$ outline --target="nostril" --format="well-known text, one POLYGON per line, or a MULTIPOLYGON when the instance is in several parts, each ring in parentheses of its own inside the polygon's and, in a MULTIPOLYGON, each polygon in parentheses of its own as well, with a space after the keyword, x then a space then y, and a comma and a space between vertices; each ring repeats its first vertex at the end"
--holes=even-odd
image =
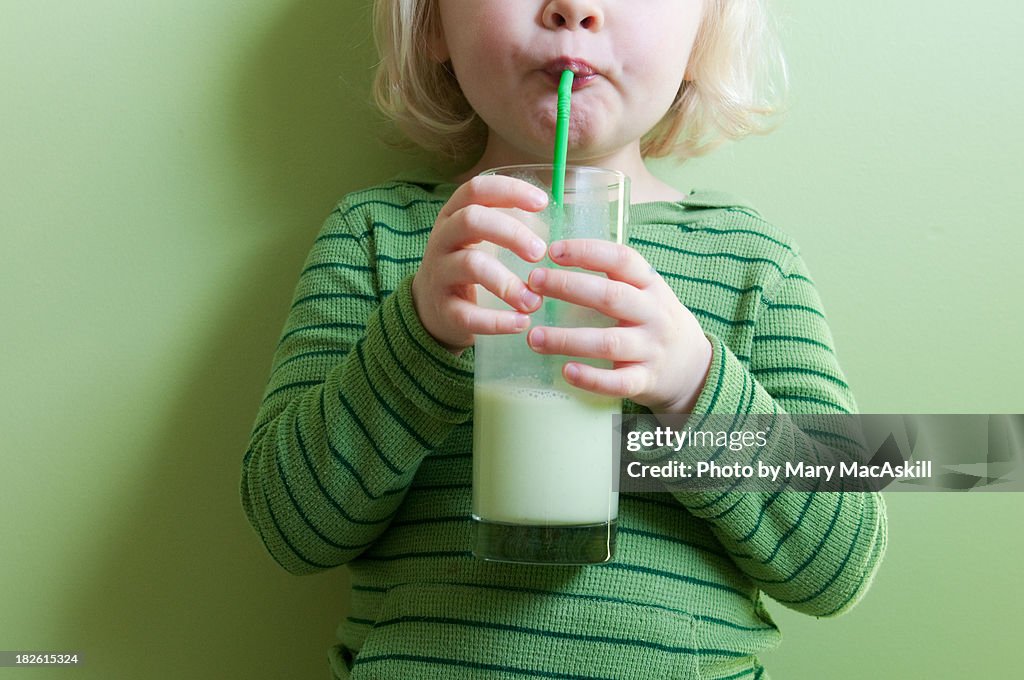
POLYGON ((571 14, 567 15, 562 13, 553 11, 546 15, 545 23, 550 27, 575 29, 577 26, 585 30, 597 29, 601 23, 599 16, 593 15, 589 15, 582 18, 575 14, 571 14))

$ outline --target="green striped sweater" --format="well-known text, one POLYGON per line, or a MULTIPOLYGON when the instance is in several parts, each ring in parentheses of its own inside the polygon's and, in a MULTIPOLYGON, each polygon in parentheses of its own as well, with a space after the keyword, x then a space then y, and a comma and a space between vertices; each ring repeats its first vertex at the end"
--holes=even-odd
MULTIPOLYGON (((302 575, 347 564, 352 579, 351 611, 341 624, 329 658, 335 677, 386 680, 463 678, 712 679, 767 678, 756 654, 777 645, 781 635, 761 601, 762 592, 793 610, 820 617, 837 615, 854 605, 867 589, 886 547, 886 517, 882 496, 872 493, 749 493, 712 491, 621 495, 616 560, 599 566, 563 567, 486 563, 471 556, 472 350, 456 358, 433 341, 420 324, 412 306, 410 287, 432 225, 456 186, 424 175, 411 175, 347 196, 326 220, 301 274, 242 469, 242 507, 273 558, 289 572, 302 575)), ((682 202, 632 205, 628 242, 652 264, 701 323, 714 349, 711 370, 693 413, 853 413, 856 405, 838 365, 818 295, 794 244, 750 208, 719 194, 695 193, 682 202)), ((815 445, 805 432, 774 433, 796 449, 815 445)), ((625 412, 643 410, 626 401, 625 412)))

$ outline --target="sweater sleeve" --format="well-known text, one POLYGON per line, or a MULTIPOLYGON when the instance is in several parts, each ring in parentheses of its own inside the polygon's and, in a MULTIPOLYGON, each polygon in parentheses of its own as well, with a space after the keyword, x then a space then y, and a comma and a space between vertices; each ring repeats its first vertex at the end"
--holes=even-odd
MULTIPOLYGON (((851 608, 867 590, 885 551, 887 531, 885 503, 877 492, 794 492, 759 493, 718 489, 677 492, 676 497, 693 514, 707 521, 736 564, 763 591, 788 608, 820 617, 835 616, 851 608)), ((785 414, 821 414, 854 413, 857 407, 837 361, 820 300, 801 258, 796 254, 775 289, 765 292, 755 324, 749 370, 719 338, 708 334, 714 352, 708 378, 693 412, 698 421, 702 414, 738 414, 735 430, 744 430, 744 414, 777 414, 776 424, 761 456, 797 460, 812 461, 824 447, 842 448, 844 439, 824 432, 801 431, 785 414)), ((716 452, 711 449, 696 454, 710 460, 716 452)), ((849 454, 861 455, 853 441, 849 454)))
POLYGON ((366 549, 388 525, 423 458, 443 440, 455 426, 470 419, 472 406, 471 358, 456 358, 437 344, 421 326, 412 303, 410 275, 390 295, 379 301, 372 233, 349 205, 342 203, 327 220, 307 260, 274 360, 271 375, 242 465, 241 498, 246 515, 274 559, 290 573, 310 573, 346 563, 366 549))

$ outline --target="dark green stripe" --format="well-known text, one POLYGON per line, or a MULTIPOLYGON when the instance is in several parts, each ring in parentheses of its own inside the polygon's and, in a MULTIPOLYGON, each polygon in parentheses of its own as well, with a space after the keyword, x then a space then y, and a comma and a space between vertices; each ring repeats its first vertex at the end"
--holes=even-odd
POLYGON ((749 319, 733 320, 693 306, 688 306, 688 308, 695 316, 703 316, 725 325, 736 327, 754 327, 754 321, 749 319))
POLYGON ((663 541, 676 545, 684 545, 707 553, 713 556, 724 559, 729 559, 728 555, 724 552, 716 550, 700 544, 684 540, 676 536, 668 535, 625 527, 620 523, 617 528, 618 534, 633 535, 663 541))
POLYGON ((386 593, 390 590, 390 588, 384 587, 380 587, 370 586, 359 584, 352 584, 352 591, 364 592, 381 593, 381 594, 386 593))
POLYGON ((697 649, 690 647, 672 646, 650 641, 633 638, 620 638, 609 636, 572 633, 478 620, 461 619, 452 617, 418 616, 409 615, 377 622, 374 628, 379 628, 410 623, 421 623, 467 627, 476 629, 483 628, 555 639, 581 641, 602 644, 644 648, 677 654, 739 657, 748 655, 747 653, 721 649, 697 649))
MULTIPOLYGON (((368 498, 372 500, 378 500, 390 496, 401 494, 404 489, 392 489, 384 492, 378 495, 372 493, 365 481, 357 470, 340 451, 338 451, 331 441, 330 436, 330 428, 327 428, 325 435, 325 440, 334 460, 348 471, 350 475, 354 478, 361 489, 368 498)), ((325 401, 325 391, 321 391, 320 408, 321 418, 325 425, 328 421, 326 414, 325 401)), ((376 451, 376 445, 371 439, 371 444, 376 451)))
MULTIPOLYGON (((841 563, 834 574, 827 582, 823 583, 819 589, 807 597, 799 599, 781 599, 773 596, 774 599, 781 604, 799 604, 809 602, 824 593, 839 577, 846 569, 864 524, 865 512, 863 506, 855 534, 850 542, 848 550, 841 563)), ((862 577, 861 584, 865 580, 862 577)), ((859 590, 859 586, 854 591, 859 590)))
POLYGON ((420 526, 434 524, 467 523, 472 521, 471 515, 459 515, 457 516, 447 516, 400 520, 396 520, 391 523, 390 527, 407 526, 420 526))
POLYGON ((312 357, 335 356, 342 356, 347 355, 348 351, 338 349, 336 350, 333 349, 329 350, 319 350, 302 353, 290 357, 277 366, 272 369, 271 378, 284 366, 303 359, 312 357))
POLYGON ((374 268, 362 265, 356 265, 339 262, 321 262, 309 266, 300 273, 300 277, 304 276, 312 271, 322 269, 337 269, 355 271, 365 273, 371 273, 375 271, 374 268))
POLYGON ((746 631, 762 631, 777 630, 776 626, 763 625, 761 626, 745 626, 714 617, 702 615, 692 615, 695 619, 723 627, 746 631))
POLYGON ((360 557, 360 561, 392 562, 407 559, 448 558, 473 558, 473 553, 470 551, 413 551, 411 552, 400 553, 385 555, 377 555, 365 554, 360 557))
POLYGON ((762 298, 766 306, 773 310, 783 310, 802 311, 811 313, 823 319, 826 318, 823 312, 815 308, 796 304, 773 303, 765 298, 762 298))
MULTIPOLYGON (((373 221, 371 224, 371 229, 382 229, 401 237, 411 237, 418 236, 431 231, 433 227, 431 226, 426 227, 409 231, 400 230, 393 227, 387 223, 379 221, 373 221)), ((359 234, 345 233, 334 233, 334 232, 323 234, 316 239, 316 242, 332 239, 350 239, 358 242, 372 235, 371 230, 366 230, 359 234)))
POLYGON ((834 376, 817 370, 800 367, 787 366, 785 367, 769 367, 753 369, 751 372, 756 375, 762 375, 784 373, 795 373, 805 375, 811 375, 825 379, 845 389, 849 389, 849 385, 844 381, 834 376))
MULTIPOLYGON (((741 478, 737 478, 730 487, 725 490, 716 498, 710 502, 699 506, 691 506, 695 509, 701 509, 713 506, 725 498, 734 491, 743 481, 741 478)), ((737 506, 744 496, 741 494, 733 504, 724 510, 715 515, 706 518, 708 521, 720 519, 727 515, 737 506)), ((759 451, 751 461, 758 461, 763 451, 759 451)), ((778 417, 774 417, 768 429, 773 429, 778 417)), ((716 458, 718 453, 724 451, 724 448, 719 448, 716 452, 712 459, 716 458)), ((747 555, 732 553, 735 557, 751 557, 747 555)), ((789 484, 788 480, 783 483, 783 488, 789 484)), ((739 430, 735 426, 735 420, 733 426, 733 430, 739 430)), ((763 505, 761 510, 762 514, 766 506, 763 505)))
POLYGON ((337 566, 336 564, 325 564, 317 562, 307 557, 289 540, 277 518, 265 489, 262 489, 264 504, 267 508, 272 523, 281 539, 292 553, 303 563, 314 568, 321 569, 328 569, 337 566))
MULTIPOLYGON (((320 531, 316 527, 305 513, 291 489, 291 485, 281 463, 281 457, 277 456, 276 459, 277 470, 283 486, 295 512, 303 522, 320 540, 333 548, 344 550, 361 550, 368 546, 372 541, 357 545, 349 545, 339 543, 331 539, 320 531)), ((296 431, 299 425, 296 422, 296 431)))
MULTIPOLYGON (((381 518, 373 520, 366 520, 354 517, 332 496, 324 486, 314 470, 300 427, 299 419, 296 417, 294 424, 295 437, 308 472, 327 501, 345 520, 352 524, 367 526, 374 526, 386 523, 391 518, 391 511, 381 518)), ((286 490, 300 516, 323 541, 335 547, 349 549, 365 548, 369 543, 362 544, 355 546, 345 546, 335 543, 319 532, 303 511, 297 500, 293 496, 279 456, 277 462, 279 472, 285 484, 286 490)))
POLYGON ((470 452, 442 453, 438 452, 433 452, 421 463, 421 467, 428 464, 444 464, 449 461, 461 459, 471 459, 473 454, 470 452))
MULTIPOLYGON (((702 232, 723 235, 742 234, 749 235, 764 239, 781 247, 791 253, 795 254, 792 247, 788 244, 784 242, 771 237, 764 233, 753 230, 740 228, 724 229, 718 229, 706 226, 700 227, 691 227, 684 223, 675 225, 685 233, 702 232)), ((764 224, 768 223, 746 211, 731 209, 727 209, 728 212, 737 212, 746 216, 753 217, 764 224)))
MULTIPOLYGON (((782 491, 772 493, 762 504, 758 518, 754 525, 748 533, 736 541, 739 544, 745 543, 756 535, 766 514, 766 512, 775 501, 781 497, 782 491)), ((736 555, 739 557, 749 558, 753 556, 750 555, 736 555)), ((788 485, 789 481, 783 483, 783 488, 788 485)))
POLYGON ((816 340, 799 336, 787 335, 755 335, 753 338, 753 343, 773 341, 790 342, 795 342, 807 344, 818 347, 834 354, 833 348, 826 344, 816 340))
POLYGON ((376 441, 357 414, 354 408, 348 401, 343 392, 339 390, 337 393, 339 402, 346 412, 353 423, 358 427, 377 456, 390 471, 398 475, 402 474, 404 471, 397 467, 384 453, 378 446, 376 441))
POLYGON ((394 363, 402 372, 405 376, 416 388, 420 393, 424 395, 432 402, 443 409, 455 415, 462 416, 466 413, 466 409, 447 403, 434 395, 406 368, 404 360, 400 359, 395 349, 389 334, 385 325, 382 334, 386 347, 394 363))
MULTIPOLYGON (((853 589, 843 602, 833 609, 821 615, 823 616, 830 616, 843 609, 860 593, 865 583, 871 576, 871 570, 863 574, 857 586, 853 589)), ((884 547, 881 539, 877 539, 875 542, 868 560, 866 564, 873 565, 877 565, 880 554, 884 547)))
POLYGON ((362 233, 356 234, 345 232, 331 232, 322 234, 315 239, 314 244, 324 241, 331 240, 352 240, 358 242, 371 235, 371 231, 363 231, 362 233))
POLYGON ((284 334, 278 344, 278 349, 287 338, 297 333, 315 330, 327 330, 331 329, 346 330, 357 330, 361 332, 365 332, 365 325, 360 323, 330 323, 326 324, 318 324, 300 327, 287 332, 284 334))
POLYGON ((718 678, 714 678, 713 680, 735 680, 742 677, 750 675, 754 673, 754 669, 746 669, 731 675, 718 678))
MULTIPOLYGON (((791 480, 787 478, 783 483, 780 490, 772 494, 770 502, 762 504, 759 513, 759 517, 755 525, 755 529, 759 527, 765 512, 771 504, 780 494, 785 492, 785 488, 790 485, 791 480)), ((720 519, 729 513, 736 507, 743 496, 741 495, 737 502, 724 511, 707 519, 720 519)), ((737 479, 735 483, 712 504, 717 503, 729 493, 735 490, 742 480, 737 479)), ((780 414, 776 408, 773 414, 773 418, 769 429, 775 431, 780 414)), ((733 553, 734 557, 749 559, 753 559, 753 555, 745 554, 733 553)), ((821 485, 822 481, 818 478, 815 487, 815 492, 821 485)), ((744 539, 738 542, 744 542, 750 538, 753 534, 748 534, 744 539)), ((759 451, 753 460, 759 460, 762 452, 759 451)), ((790 532, 799 525, 799 521, 791 527, 790 532)), ((780 546, 777 542, 776 549, 780 546)), ((803 510, 806 510, 806 503, 803 510)))
POLYGON ((422 256, 416 256, 400 258, 390 256, 382 254, 377 254, 377 260, 398 264, 418 263, 422 260, 422 256))
MULTIPOLYGON (((521 594, 534 595, 547 598, 560 598, 572 600, 632 605, 644 608, 653 608, 676 614, 681 614, 708 621, 720 625, 741 630, 773 630, 775 626, 768 626, 750 627, 712 617, 694 614, 688 611, 659 604, 615 597, 606 595, 589 594, 577 593, 511 586, 488 585, 473 583, 457 582, 450 585, 455 586, 468 587, 480 590, 489 590, 521 594)), ((376 592, 377 589, 364 588, 376 592)), ((387 589, 380 589, 381 593, 387 589)))
POLYGON ((417 662, 435 665, 445 665, 471 669, 491 671, 503 673, 514 673, 536 677, 554 678, 568 680, 615 680, 603 676, 573 675, 521 668, 503 665, 474 662, 440 657, 433 657, 405 654, 382 654, 373 656, 357 655, 354 666, 390 661, 402 661, 417 662))
POLYGON ((444 370, 465 378, 473 378, 473 372, 465 370, 446 364, 436 357, 423 345, 412 331, 408 321, 402 311, 401 305, 396 305, 398 317, 408 337, 410 337, 429 359, 430 361, 444 370))
MULTIPOLYGON (((785 579, 759 579, 760 583, 787 583, 792 581, 805 569, 810 565, 825 546, 835 527, 840 516, 846 495, 846 493, 838 493, 839 501, 836 505, 828 528, 817 545, 803 562, 785 579)), ((812 493, 807 496, 818 497, 822 495, 812 493)), ((797 524, 803 519, 805 513, 801 512, 801 517, 797 524)), ((808 507, 805 505, 804 510, 808 507)), ((770 562, 772 558, 767 561, 770 562)))
MULTIPOLYGON (((420 435, 386 400, 382 394, 377 390, 372 381, 368 379, 366 383, 376 400, 383 410, 387 412, 394 420, 394 422, 401 426, 408 436, 419 445, 422 449, 430 449, 433 447, 424 439, 420 435)), ((365 359, 362 348, 362 343, 358 343, 356 347, 357 356, 360 362, 361 367, 368 377, 370 374, 365 359)))
POLYGON ((398 229, 386 223, 378 221, 374 221, 371 225, 375 228, 381 228, 398 236, 405 237, 412 237, 421 235, 432 231, 433 225, 409 231, 398 229))
POLYGON ((369 619, 358 618, 350 616, 346 616, 346 620, 352 623, 358 625, 371 626, 375 623, 373 620, 369 619))
POLYGON ((291 309, 293 310, 299 305, 318 300, 339 299, 355 299, 377 304, 378 300, 375 296, 357 293, 321 293, 319 294, 312 294, 298 299, 292 304, 291 309))
POLYGON ((435 205, 440 206, 447 202, 444 200, 418 199, 414 199, 404 204, 399 204, 381 199, 370 199, 351 205, 340 214, 341 218, 346 218, 352 212, 360 208, 370 205, 380 205, 403 210, 418 204, 435 205))
POLYGON ((775 399, 779 401, 788 400, 797 401, 816 404, 830 407, 845 414, 850 414, 850 411, 836 403, 829 401, 820 399, 813 397, 801 395, 784 394, 782 395, 776 395, 775 399))
MULTIPOLYGON (((721 493, 717 498, 699 505, 693 505, 687 506, 691 510, 698 510, 707 508, 716 504, 726 497, 731 489, 740 483, 741 479, 737 479, 729 489, 721 493)), ((742 404, 746 398, 748 386, 750 386, 751 396, 750 403, 752 403, 753 391, 753 382, 748 373, 744 372, 744 380, 738 404, 742 404)), ((737 424, 741 419, 741 413, 736 413, 733 418, 729 430, 734 431, 739 430, 737 424)), ((725 447, 718 447, 714 454, 710 458, 712 461, 718 458, 719 454, 724 453, 725 447)), ((702 417, 698 427, 702 427, 708 415, 714 412, 710 406, 707 411, 709 412, 702 417)), ((722 361, 722 371, 724 374, 725 368, 725 352, 723 352, 722 361)), ((715 397, 717 397, 717 388, 715 397)), ((749 414, 749 407, 747 411, 749 414)))
MULTIPOLYGON (((747 541, 755 535, 765 516, 767 509, 785 492, 785 488, 790 485, 790 479, 787 479, 783 484, 780 491, 774 492, 762 506, 757 520, 754 526, 750 532, 742 538, 737 541, 737 543, 743 543, 747 541)), ((733 553, 735 557, 753 559, 752 555, 741 555, 733 553)), ((820 488, 821 480, 819 479, 815 489, 820 488)), ((820 460, 820 455, 816 460, 820 460)), ((818 447, 815 447, 816 452, 818 447)), ((804 509, 806 510, 806 504, 804 509)))
POLYGON ((301 388, 305 388, 322 384, 322 381, 312 380, 308 381, 298 381, 285 384, 276 388, 267 394, 262 401, 264 404, 273 396, 279 393, 290 389, 301 388))
MULTIPOLYGON (((715 387, 711 400, 707 407, 705 416, 715 412, 715 407, 721 393, 721 389, 724 382, 723 377, 725 370, 725 349, 724 344, 719 340, 721 351, 717 351, 717 355, 716 373, 714 381, 715 387)), ((705 418, 701 418, 701 424, 703 424, 705 418)))
MULTIPOLYGON (((801 527, 802 523, 813 500, 817 498, 819 494, 812 492, 810 493, 802 494, 806 497, 802 506, 798 517, 794 523, 779 537, 773 550, 764 560, 760 559, 758 560, 761 564, 768 565, 775 559, 782 548, 783 543, 795 533, 797 529, 801 527)), ((763 581, 767 583, 785 583, 791 581, 790 577, 777 581, 763 581)), ((821 481, 819 479, 814 491, 817 491, 820 487, 821 481)))
POLYGON ((689 583, 732 593, 745 598, 750 597, 750 592, 743 591, 724 584, 697 578, 678 573, 661 570, 645 566, 618 562, 610 562, 593 566, 597 568, 646 574, 689 583))
POLYGON ((688 250, 652 241, 637 239, 632 242, 637 244, 699 258, 723 258, 748 264, 762 263, 774 267, 782 277, 785 273, 780 265, 774 260, 767 258, 761 258, 741 256, 734 253, 726 252, 705 253, 688 250))
POLYGON ((737 295, 743 295, 754 292, 764 293, 764 288, 759 285, 754 285, 744 288, 739 288, 720 281, 698 277, 689 276, 673 272, 665 272, 660 270, 656 270, 658 274, 665 278, 675 279, 700 284, 704 284, 723 289, 728 291, 737 295))

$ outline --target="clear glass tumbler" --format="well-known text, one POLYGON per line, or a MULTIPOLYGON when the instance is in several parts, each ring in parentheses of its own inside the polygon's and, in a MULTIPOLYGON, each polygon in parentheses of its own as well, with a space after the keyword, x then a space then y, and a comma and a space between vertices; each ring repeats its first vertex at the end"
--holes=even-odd
MULTIPOLYGON (((548 564, 582 564, 606 562, 614 557, 618 494, 613 490, 617 467, 613 447, 613 415, 621 412, 621 399, 592 394, 566 384, 560 372, 568 357, 536 354, 528 346, 524 335, 476 336, 473 455, 473 516, 476 527, 474 555, 485 560, 548 564)), ((629 201, 628 178, 620 172, 599 168, 572 166, 566 168, 563 204, 557 207, 552 199, 543 213, 507 210, 547 242, 580 237, 624 243, 629 201)), ((615 322, 594 310, 547 298, 541 309, 533 314, 531 326, 608 327, 615 322)), ((516 176, 551 193, 552 165, 525 165, 494 168, 481 174, 516 176)), ((485 243, 504 265, 525 281, 534 267, 555 267, 547 257, 539 263, 527 263, 510 251, 485 243)), ((478 305, 496 309, 509 309, 505 302, 478 286, 478 305)), ((606 361, 576 359, 596 366, 609 367, 606 361)))

